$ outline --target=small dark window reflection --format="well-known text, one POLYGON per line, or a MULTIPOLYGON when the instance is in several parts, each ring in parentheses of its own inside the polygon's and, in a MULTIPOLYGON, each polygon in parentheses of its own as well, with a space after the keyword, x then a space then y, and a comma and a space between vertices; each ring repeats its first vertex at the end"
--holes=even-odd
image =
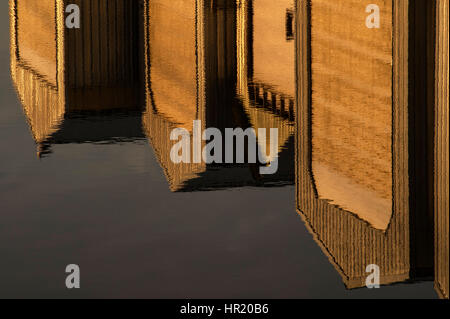
POLYGON ((287 9, 286 14, 286 40, 289 41, 293 40, 294 38, 294 13, 292 9, 287 9))

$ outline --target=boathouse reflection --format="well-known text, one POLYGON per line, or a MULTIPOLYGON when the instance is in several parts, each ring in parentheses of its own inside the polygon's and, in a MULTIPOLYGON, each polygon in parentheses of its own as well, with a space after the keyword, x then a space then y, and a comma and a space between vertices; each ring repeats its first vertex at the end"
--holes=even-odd
POLYGON ((11 73, 35 140, 38 145, 38 155, 42 156, 49 153, 51 144, 120 141, 130 141, 144 137, 140 121, 141 105, 139 82, 139 51, 135 49, 138 45, 139 10, 138 1, 124 1, 118 0, 108 1, 71 1, 71 3, 78 4, 84 15, 80 29, 69 29, 64 26, 64 16, 65 1, 45 1, 17 0, 11 2, 11 73))
MULTIPOLYGON (((396 12, 409 12, 427 33, 434 17, 432 1, 418 0, 408 8, 402 0, 379 0, 384 27, 379 30, 361 29, 360 12, 366 12, 362 1, 302 0, 240 0, 236 1, 182 0, 178 1, 152 0, 71 0, 83 10, 81 29, 67 29, 64 25, 64 1, 11 0, 11 74, 41 157, 50 152, 51 144, 129 141, 147 138, 166 177, 171 191, 201 191, 246 186, 278 186, 296 183, 297 209, 316 241, 336 268, 349 288, 363 287, 367 276, 366 267, 371 264, 380 265, 381 283, 388 284, 407 280, 432 279, 434 267, 436 286, 442 297, 448 297, 448 132, 448 82, 448 58, 448 40, 439 39, 439 85, 435 84, 431 65, 410 62, 414 57, 405 55, 406 24, 396 12), (202 122, 202 130, 212 127, 219 129, 224 137, 225 128, 278 129, 278 171, 272 175, 259 174, 260 163, 226 164, 188 163, 174 164, 169 155, 176 141, 169 140, 174 128, 186 128, 192 136, 196 119, 202 122), (410 92, 407 79, 412 87, 436 90, 436 126, 429 131, 429 112, 435 93, 419 90, 417 101, 410 92), (406 68, 414 74, 414 81, 404 73, 406 68), (420 18, 420 12, 427 12, 426 18, 420 18), (413 147, 427 152, 421 155, 413 147)), ((433 60, 434 54, 423 50, 433 44, 433 38, 416 32, 413 38, 415 56, 433 60)), ((438 1, 439 27, 448 31, 448 4, 438 1)), ((256 136, 260 149, 269 148, 256 136)))
POLYGON ((410 5, 398 0, 385 0, 378 3, 383 20, 383 28, 367 29, 360 17, 367 4, 357 1, 339 2, 328 0, 298 1, 297 24, 298 105, 297 129, 297 208, 306 225, 320 246, 341 275, 348 288, 365 287, 367 275, 367 266, 374 264, 380 267, 381 285, 410 280, 432 279, 433 275, 433 234, 432 211, 429 204, 427 176, 430 163, 423 154, 427 147, 417 151, 412 145, 419 147, 421 140, 429 139, 426 110, 434 107, 428 100, 411 99, 407 68, 415 75, 416 95, 431 96, 430 83, 425 82, 428 76, 421 66, 426 64, 412 63, 412 57, 423 56, 429 61, 435 58, 424 50, 432 43, 432 38, 423 37, 420 32, 409 34, 414 40, 414 55, 409 56, 406 49, 409 30, 405 23, 409 13, 417 19, 413 21, 425 29, 432 27, 432 14, 422 16, 421 12, 433 11, 428 1, 417 1, 410 5), (410 119, 422 113, 421 125, 411 125, 410 119))
MULTIPOLYGON (((288 142, 289 137, 293 135, 293 121, 289 122, 289 116, 278 116, 276 110, 266 109, 262 107, 250 109, 249 98, 237 93, 237 82, 241 83, 243 79, 236 75, 241 69, 245 53, 237 49, 240 35, 246 31, 247 25, 237 25, 237 18, 242 10, 232 1, 182 1, 175 4, 162 1, 146 1, 145 43, 146 47, 146 111, 143 119, 146 133, 159 161, 165 172, 172 191, 202 190, 253 185, 275 186, 293 183, 293 141, 288 142), (259 175, 259 165, 253 163, 239 164, 224 164, 188 163, 174 164, 170 158, 170 150, 177 141, 170 141, 170 134, 174 128, 185 128, 193 135, 193 120, 201 121, 203 130, 210 127, 218 128, 225 137, 225 128, 255 128, 278 128, 281 139, 278 171, 272 175, 259 175)), ((293 52, 288 56, 293 59, 293 52)))

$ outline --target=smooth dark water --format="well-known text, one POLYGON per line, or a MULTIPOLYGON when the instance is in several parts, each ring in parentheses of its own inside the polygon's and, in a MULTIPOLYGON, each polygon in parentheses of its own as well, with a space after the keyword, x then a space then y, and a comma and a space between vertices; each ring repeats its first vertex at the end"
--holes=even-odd
MULTIPOLYGON (((96 297, 185 298, 436 298, 432 282, 393 285, 376 290, 361 289, 350 291, 345 289, 340 277, 313 239, 295 210, 295 188, 292 184, 276 187, 241 186, 253 183, 239 181, 240 173, 232 177, 236 187, 222 187, 222 181, 227 178, 227 171, 209 175, 183 192, 172 192, 167 171, 153 148, 155 141, 135 113, 74 113, 65 119, 66 126, 48 141, 51 151, 38 159, 36 142, 11 79, 10 68, 10 43, 8 3, 3 0, 0 5, 0 127, 0 266, 0 298, 30 297, 61 298, 96 297), (74 263, 81 267, 81 289, 72 292, 65 288, 65 266, 74 263), (220 186, 217 190, 205 192, 194 189, 203 183, 220 186)), ((226 87, 230 82, 218 82, 208 99, 225 94, 229 103, 236 103, 226 87)), ((173 99, 154 104, 170 108, 173 99)), ((219 115, 223 105, 211 103, 219 115)), ((285 161, 280 169, 293 170, 285 161)), ((232 115, 232 121, 239 121, 240 116, 232 115)), ((294 158, 288 151, 287 158, 294 158)))

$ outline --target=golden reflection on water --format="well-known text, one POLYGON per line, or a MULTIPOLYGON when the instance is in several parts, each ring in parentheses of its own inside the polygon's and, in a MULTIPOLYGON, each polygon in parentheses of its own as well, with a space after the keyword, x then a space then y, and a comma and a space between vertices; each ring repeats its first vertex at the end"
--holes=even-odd
POLYGON ((131 49, 139 46, 136 34, 139 28, 137 19, 138 7, 136 2, 116 0, 108 2, 108 9, 106 10, 106 2, 73 0, 83 9, 84 14, 92 19, 82 19, 81 30, 64 28, 62 1, 38 1, 21 0, 11 2, 11 68, 12 76, 38 148, 38 157, 49 153, 50 144, 132 140, 144 137, 141 128, 139 113, 141 107, 140 103, 138 51, 131 49))
POLYGON ((54 23, 49 23, 49 21, 56 21, 56 10, 55 5, 50 5, 44 1, 38 1, 26 0, 17 2, 17 17, 27 17, 17 19, 17 41, 21 44, 18 53, 19 58, 25 64, 33 67, 35 71, 56 88, 57 84, 57 47, 55 38, 56 26, 54 23))
MULTIPOLYGON (((227 1, 181 1, 170 3, 163 1, 72 1, 80 6, 83 17, 80 29, 67 29, 61 23, 62 1, 51 2, 45 1, 32 5, 26 0, 20 0, 11 4, 12 74, 38 148, 38 156, 48 155, 52 144, 77 142, 128 141, 147 137, 165 173, 172 191, 181 191, 243 186, 272 186, 292 184, 294 180, 294 124, 293 120, 294 104, 292 93, 288 99, 282 91, 265 90, 261 97, 271 94, 279 96, 278 110, 267 101, 256 96, 255 87, 248 76, 241 80, 248 82, 244 89, 250 98, 243 102, 237 95, 237 62, 246 52, 237 52, 238 31, 236 25, 238 11, 234 3, 227 1), (193 120, 201 120, 203 128, 216 127, 224 134, 225 128, 279 128, 279 169, 275 175, 261 176, 258 171, 261 164, 211 165, 200 163, 174 165, 169 156, 174 142, 170 141, 170 131, 181 126, 192 132, 193 120), (55 23, 48 23, 48 12, 53 14, 55 23), (46 28, 33 29, 33 22, 46 28), (287 113, 279 108, 286 102, 287 113)), ((290 52, 288 65, 293 79, 293 52, 290 52)))
MULTIPOLYGON (((295 170, 300 173, 305 163, 301 159, 311 157, 311 172, 320 204, 301 196, 297 197, 306 223, 349 287, 363 286, 366 263, 378 263, 383 267, 384 284, 408 279, 413 266, 408 257, 416 244, 410 237, 407 212, 393 217, 392 88, 392 21, 388 18, 382 21, 384 29, 368 31, 358 17, 369 1, 349 0, 338 5, 336 1, 311 0, 311 85, 312 93, 310 154, 308 149, 295 149, 295 140, 307 133, 296 128, 296 120, 303 120, 296 101, 299 84, 295 70, 304 53, 298 46, 295 30, 296 4, 294 0, 215 1, 197 0, 164 1, 76 0, 70 2, 80 5, 83 16, 81 29, 66 29, 63 24, 63 1, 11 0, 11 74, 38 149, 38 156, 47 155, 52 144, 133 141, 146 137, 165 174, 171 191, 194 191, 246 186, 279 186, 293 184, 295 170), (259 164, 212 165, 203 163, 175 164, 170 160, 170 151, 175 142, 169 138, 173 128, 182 127, 193 133, 193 120, 202 120, 203 129, 214 126, 223 132, 225 128, 277 128, 279 169, 275 175, 261 176, 258 172, 259 164), (311 212, 325 210, 323 221, 311 212), (328 204, 338 207, 339 211, 329 209, 328 204), (348 32, 356 28, 362 32, 348 32)), ((392 0, 380 0, 379 4, 383 17, 392 17, 392 0)), ((301 194, 305 181, 297 175, 297 188, 301 194)))
POLYGON ((392 212, 392 44, 392 0, 379 1, 382 29, 367 29, 362 13, 371 1, 347 1, 340 3, 330 0, 313 0, 311 9, 312 83, 312 168, 316 187, 319 197, 356 214, 378 229, 386 230, 390 221, 392 212))
POLYGON ((232 186, 259 185, 283 185, 293 183, 293 141, 294 128, 292 119, 280 116, 277 111, 257 104, 256 96, 250 97, 255 88, 249 82, 249 75, 242 72, 243 64, 237 62, 246 59, 254 60, 245 50, 239 51, 237 42, 243 41, 246 47, 254 45, 243 38, 236 21, 243 12, 227 1, 218 1, 212 5, 203 1, 189 1, 178 3, 168 3, 164 1, 152 1, 145 4, 145 19, 146 102, 146 110, 143 116, 145 131, 169 182, 170 190, 177 191, 220 188, 232 186), (211 165, 203 163, 188 163, 174 164, 169 157, 171 148, 176 142, 169 139, 171 131, 177 127, 184 127, 191 133, 193 120, 201 120, 202 129, 213 127, 220 129, 223 135, 225 128, 278 128, 280 132, 278 155, 281 164, 277 173, 270 176, 261 176, 258 172, 258 164, 234 165, 211 165), (243 92, 246 98, 236 96, 236 90, 243 92), (291 136, 291 144, 287 143, 291 136))

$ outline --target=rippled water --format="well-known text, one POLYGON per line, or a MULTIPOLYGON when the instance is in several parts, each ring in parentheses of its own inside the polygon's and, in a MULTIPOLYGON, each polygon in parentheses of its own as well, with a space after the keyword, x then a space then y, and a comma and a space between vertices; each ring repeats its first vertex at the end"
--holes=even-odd
POLYGON ((436 297, 432 282, 393 285, 376 290, 346 290, 341 278, 314 240, 297 214, 294 182, 295 166, 295 50, 292 31, 293 1, 253 0, 253 27, 247 35, 253 42, 252 46, 236 32, 243 24, 230 4, 213 6, 202 5, 203 1, 147 1, 140 8, 137 1, 83 1, 84 29, 66 31, 65 42, 56 31, 53 1, 18 0, 16 15, 8 17, 8 2, 1 1, 0 56, 0 149, 0 297, 178 297, 331 298, 436 297), (192 121, 200 118, 206 127, 278 128, 279 171, 273 176, 260 176, 256 164, 229 165, 173 164, 170 160, 170 133, 173 128, 185 127, 192 133, 192 121), (65 267, 69 264, 81 265, 82 289, 69 292, 65 287, 65 267), (12 31, 8 31, 10 18, 17 18, 12 31), (64 46, 65 59, 59 55, 64 46))

